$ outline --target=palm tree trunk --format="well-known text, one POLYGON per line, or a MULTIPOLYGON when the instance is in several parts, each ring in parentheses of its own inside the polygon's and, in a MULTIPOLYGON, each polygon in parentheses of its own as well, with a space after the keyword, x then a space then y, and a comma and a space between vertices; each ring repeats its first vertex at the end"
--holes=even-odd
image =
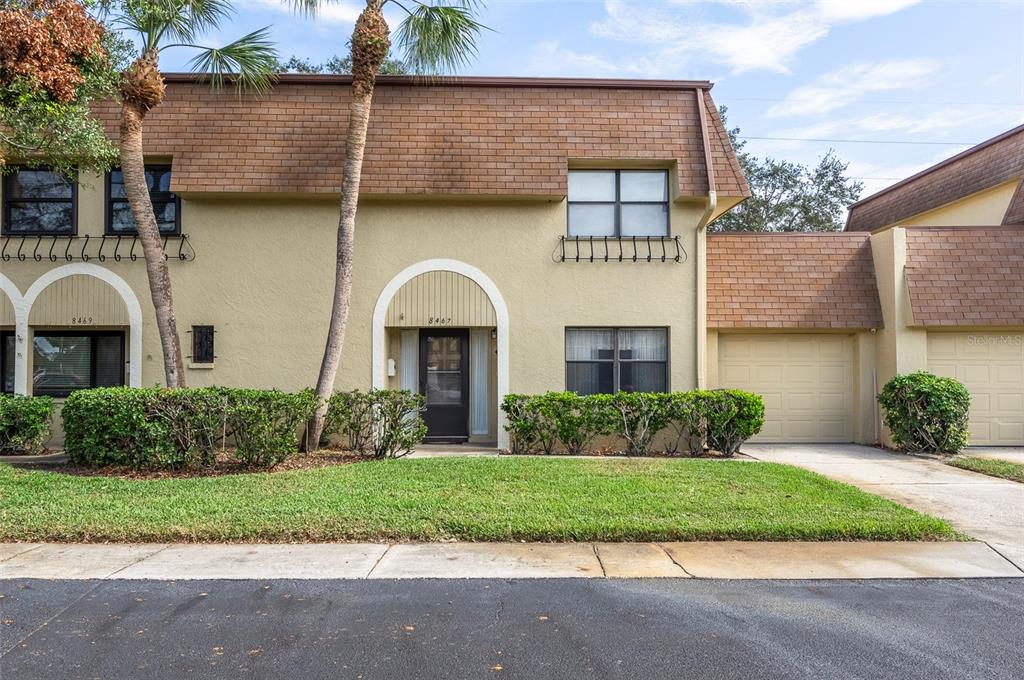
POLYGON ((350 305, 356 217, 363 159, 375 80, 390 48, 389 29, 381 11, 381 0, 367 0, 367 5, 356 21, 351 43, 353 81, 344 159, 341 192, 341 211, 337 235, 335 286, 329 331, 317 384, 318 408, 308 424, 303 445, 305 451, 317 449, 322 434, 329 400, 333 393, 343 348, 350 305))
POLYGON ((332 395, 343 348, 350 305, 355 240, 355 223, 362 166, 372 99, 372 92, 359 96, 354 96, 350 105, 349 123, 346 140, 346 154, 343 169, 341 200, 341 213, 338 227, 334 297, 327 341, 317 384, 317 393, 321 404, 310 422, 305 446, 310 450, 317 448, 322 433, 329 399, 332 395))
POLYGON ((122 106, 120 126, 120 155, 123 184, 143 249, 150 291, 162 347, 166 385, 173 388, 185 386, 184 366, 174 311, 170 276, 146 180, 142 137, 143 109, 125 100, 122 106))

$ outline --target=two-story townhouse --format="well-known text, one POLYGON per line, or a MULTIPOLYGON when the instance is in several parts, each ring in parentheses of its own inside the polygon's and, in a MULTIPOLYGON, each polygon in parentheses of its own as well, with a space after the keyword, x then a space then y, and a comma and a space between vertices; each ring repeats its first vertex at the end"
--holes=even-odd
MULTIPOLYGON (((369 132, 358 221, 353 304, 337 388, 400 387, 426 394, 431 438, 505 445, 498 404, 507 392, 653 390, 727 386, 753 389, 766 398, 767 420, 761 442, 873 442, 884 439, 875 394, 893 374, 924 368, 962 378, 972 392, 972 443, 1024 445, 1024 129, 1017 128, 853 205, 846 231, 836 234, 711 234, 705 227, 750 194, 705 81, 466 78, 425 81, 381 77, 369 132)), ((348 84, 343 76, 286 76, 263 98, 214 92, 189 76, 171 75, 166 102, 149 116, 145 132, 153 198, 166 237, 189 384, 303 388, 316 378, 328 322, 348 84)), ((68 183, 45 171, 22 170, 4 178, 0 257, 0 386, 6 391, 55 395, 94 385, 159 383, 163 373, 144 269, 117 171, 68 183)), ((116 110, 99 110, 113 135, 116 110)))
MULTIPOLYGON (((400 387, 425 393, 431 438, 504 444, 497 406, 505 393, 569 389, 580 391, 689 389, 703 383, 704 226, 749 194, 706 82, 483 78, 417 80, 384 76, 378 84, 363 173, 351 315, 337 388, 400 387)), ((145 130, 152 194, 167 241, 178 319, 186 349, 187 383, 303 388, 315 382, 328 321, 349 81, 344 77, 285 76, 262 98, 214 92, 190 76, 170 76, 165 102, 148 117, 145 130)), ((141 255, 117 170, 104 176, 83 175, 72 184, 46 171, 23 169, 4 178, 0 272, 3 390, 62 396, 77 388, 113 384, 150 385, 162 381, 160 350, 141 255)), ((117 112, 111 107, 99 111, 113 133, 117 112)))

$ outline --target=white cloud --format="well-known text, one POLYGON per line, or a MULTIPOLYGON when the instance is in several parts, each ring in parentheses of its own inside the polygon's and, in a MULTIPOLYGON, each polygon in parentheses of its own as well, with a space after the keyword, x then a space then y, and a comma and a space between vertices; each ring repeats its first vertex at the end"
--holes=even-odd
POLYGON ((864 187, 860 197, 865 198, 886 188, 968 148, 964 147, 950 147, 934 154, 918 162, 906 163, 883 163, 860 161, 850 161, 847 170, 847 175, 856 178, 863 183, 864 187))
POLYGON ((909 115, 885 113, 874 113, 858 116, 832 119, 813 124, 773 131, 768 136, 778 137, 819 138, 839 137, 851 139, 864 138, 874 138, 887 133, 901 133, 904 137, 918 135, 939 136, 958 131, 956 139, 971 143, 980 141, 972 131, 981 128, 986 130, 1010 128, 1020 123, 1024 115, 1013 109, 999 109, 984 111, 962 107, 951 107, 940 109, 934 109, 919 115, 909 115))
MULTIPOLYGON (((317 12, 314 20, 318 22, 337 24, 354 23, 363 8, 360 4, 351 0, 338 0, 334 2, 322 3, 317 12)), ((295 9, 285 0, 241 0, 236 4, 240 10, 249 9, 270 10, 295 15, 295 9)))
POLYGON ((581 76, 590 76, 627 75, 649 77, 658 72, 660 67, 646 59, 612 61, 598 54, 579 52, 563 47, 558 41, 545 41, 535 45, 531 53, 529 73, 536 75, 563 75, 568 72, 581 76))
POLYGON ((913 89, 921 86, 942 67, 942 63, 938 59, 918 58, 851 64, 821 76, 809 85, 796 88, 787 95, 784 101, 769 108, 766 113, 770 117, 778 117, 825 114, 848 105, 873 92, 913 89))
POLYGON ((736 10, 740 16, 734 21, 706 21, 690 2, 677 2, 667 5, 634 4, 619 0, 605 0, 606 19, 591 26, 591 32, 598 37, 649 45, 656 51, 658 59, 677 60, 698 57, 726 65, 736 74, 759 69, 789 74, 789 65, 800 50, 826 36, 834 25, 861 21, 893 13, 915 4, 920 0, 822 0, 812 5, 795 3, 746 0, 718 0, 720 4, 736 10))
POLYGON ((815 3, 818 13, 824 18, 837 21, 858 21, 886 15, 896 12, 916 4, 920 0, 820 0, 815 3))

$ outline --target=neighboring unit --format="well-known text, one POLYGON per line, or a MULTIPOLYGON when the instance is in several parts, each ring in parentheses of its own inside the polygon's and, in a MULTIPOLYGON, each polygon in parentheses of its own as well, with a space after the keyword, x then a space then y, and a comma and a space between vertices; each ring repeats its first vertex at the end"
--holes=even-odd
MULTIPOLYGON (((1024 130, 1017 129, 853 206, 844 234, 706 234, 707 225, 750 194, 705 81, 636 81, 491 78, 432 79, 382 77, 368 135, 358 220, 352 310, 337 388, 397 387, 424 393, 431 440, 506 445, 498 405, 508 392, 648 390, 743 386, 765 395, 768 418, 761 442, 873 442, 882 437, 875 393, 893 373, 925 368, 959 376, 973 392, 972 443, 1024 444, 1024 209, 1020 209, 1024 130)), ((337 206, 349 79, 335 76, 286 76, 261 99, 214 92, 191 77, 168 75, 166 101, 146 119, 149 182, 171 267, 188 383, 300 389, 315 382, 327 326, 333 280, 337 206)), ((44 170, 21 168, 3 179, 0 248, 0 382, 4 391, 60 396, 94 385, 150 385, 162 380, 160 349, 141 256, 117 171, 68 181, 44 170)), ((98 111, 114 134, 117 111, 109 105, 98 111)))

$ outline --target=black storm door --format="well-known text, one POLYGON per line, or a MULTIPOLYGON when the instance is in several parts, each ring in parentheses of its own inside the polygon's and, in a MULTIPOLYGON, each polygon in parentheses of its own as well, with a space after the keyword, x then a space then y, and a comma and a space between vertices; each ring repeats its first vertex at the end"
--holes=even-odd
POLYGON ((427 440, 438 442, 461 442, 468 439, 469 383, 468 378, 468 330, 444 330, 420 329, 420 392, 426 397, 426 409, 423 416, 428 428, 427 440))

